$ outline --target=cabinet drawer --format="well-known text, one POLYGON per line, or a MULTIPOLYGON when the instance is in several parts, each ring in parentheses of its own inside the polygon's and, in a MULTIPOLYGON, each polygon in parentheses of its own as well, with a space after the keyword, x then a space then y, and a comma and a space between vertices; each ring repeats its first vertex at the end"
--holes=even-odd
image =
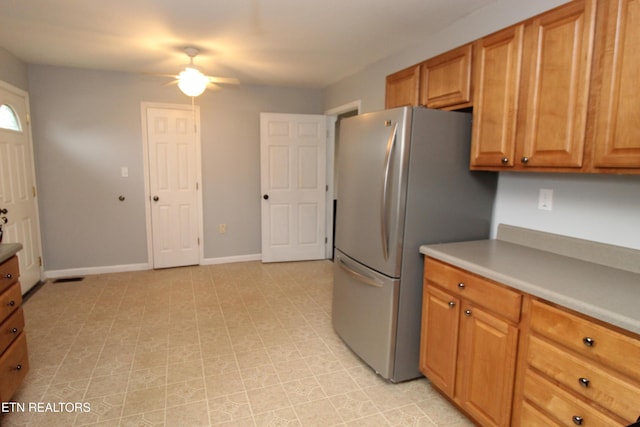
POLYGON ((531 335, 527 359, 528 364, 558 382, 563 386, 588 399, 616 414, 630 423, 634 422, 640 413, 638 405, 640 401, 640 390, 639 386, 589 360, 576 356, 537 337, 531 335))
POLYGON ((426 258, 424 269, 424 278, 429 281, 467 300, 484 307, 509 320, 517 323, 520 319, 522 300, 522 295, 517 292, 468 272, 459 269, 431 258, 426 258))
POLYGON ((517 422, 516 424, 521 427, 535 427, 544 426, 546 427, 559 426, 561 425, 550 419, 548 416, 532 406, 526 401, 522 405, 522 409, 519 421, 519 425, 517 422))
POLYGON ((5 319, 14 311, 21 305, 22 299, 20 284, 16 282, 8 289, 1 294, 0 295, 0 323, 5 319))
POLYGON ((1 355, 4 351, 19 334, 23 331, 25 324, 24 319, 23 312, 22 308, 18 308, 11 316, 0 325, 0 353, 1 355))
POLYGON ((14 256, 9 259, 0 265, 0 292, 4 291, 7 288, 12 284, 18 280, 19 276, 19 265, 17 256, 14 256))
POLYGON ((26 375, 29 369, 26 338, 25 334, 21 333, 13 343, 0 357, 0 402, 8 401, 12 396, 26 375))
POLYGON ((555 419, 562 425, 581 425, 585 427, 615 426, 622 424, 620 420, 611 418, 595 409, 589 405, 531 371, 527 370, 525 377, 524 392, 524 397, 540 408, 547 412, 550 418, 555 419))
POLYGON ((583 318, 533 299, 531 313, 531 328, 538 333, 578 353, 640 381, 640 372, 636 363, 629 362, 640 360, 640 340, 617 332, 583 318))

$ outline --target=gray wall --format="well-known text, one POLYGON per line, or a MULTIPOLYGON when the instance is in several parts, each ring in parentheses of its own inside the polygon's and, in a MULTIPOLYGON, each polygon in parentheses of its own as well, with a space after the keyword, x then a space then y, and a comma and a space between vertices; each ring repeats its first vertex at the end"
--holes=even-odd
MULTIPOLYGON (((617 245, 640 250, 640 176, 611 176, 525 173, 500 173, 498 190, 493 219, 493 236, 498 223, 503 223, 617 245), (554 189, 554 210, 550 212, 537 210, 538 191, 541 187, 554 189)), ((372 111, 384 108, 384 88, 386 75, 488 34, 566 2, 566 0, 543 0, 534 2, 526 0, 500 0, 466 17, 440 32, 397 55, 383 60, 352 76, 324 89, 326 110, 360 99, 363 111, 372 111)))
POLYGON ((27 64, 17 58, 5 49, 0 46, 0 80, 26 91, 28 90, 27 64))
MULTIPOLYGON (((176 86, 162 87, 165 81, 134 74, 31 65, 28 69, 37 178, 39 189, 45 271, 108 266, 122 266, 147 262, 141 114, 141 102, 156 102, 190 104, 191 100, 180 93, 176 86), (121 166, 129 167, 129 178, 121 178, 121 166), (120 194, 126 197, 125 203, 117 201, 120 194)), ((204 227, 204 258, 232 257, 260 253, 259 112, 322 113, 322 92, 317 90, 251 86, 206 93, 197 99, 201 114, 204 227), (227 235, 219 235, 216 228, 219 223, 228 223, 227 235)))

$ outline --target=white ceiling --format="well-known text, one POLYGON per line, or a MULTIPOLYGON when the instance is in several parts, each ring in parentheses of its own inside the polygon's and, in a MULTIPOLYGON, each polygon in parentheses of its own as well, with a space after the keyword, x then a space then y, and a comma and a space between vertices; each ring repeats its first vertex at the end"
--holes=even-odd
POLYGON ((315 87, 324 87, 358 71, 383 58, 404 50, 462 17, 490 3, 495 0, 0 0, 0 46, 27 63, 144 73, 177 73, 188 60, 182 49, 186 46, 197 46, 202 52, 194 61, 205 74, 239 78, 242 83, 315 87))

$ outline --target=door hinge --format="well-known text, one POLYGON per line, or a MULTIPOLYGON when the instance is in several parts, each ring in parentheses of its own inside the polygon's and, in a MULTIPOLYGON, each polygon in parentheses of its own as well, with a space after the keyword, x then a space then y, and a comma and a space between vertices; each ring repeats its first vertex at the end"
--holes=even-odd
POLYGON ((35 198, 37 194, 36 191, 36 187, 34 186, 32 186, 32 192, 33 198, 35 198))
POLYGON ((199 191, 199 182, 196 182, 195 186, 197 191, 198 189, 199 191))
POLYGON ((30 126, 31 122, 31 120, 30 113, 27 113, 26 116, 26 122, 27 126, 30 126))
POLYGON ((200 239, 198 236, 197 241, 198 246, 200 246, 200 239))
POLYGON ((327 184, 325 187, 325 191, 328 192, 328 188, 329 189, 327 184))
POLYGON ((38 264, 41 268, 43 264, 42 258, 40 255, 38 258, 38 264))
POLYGON ((325 244, 329 243, 328 242, 328 237, 325 237, 325 244))

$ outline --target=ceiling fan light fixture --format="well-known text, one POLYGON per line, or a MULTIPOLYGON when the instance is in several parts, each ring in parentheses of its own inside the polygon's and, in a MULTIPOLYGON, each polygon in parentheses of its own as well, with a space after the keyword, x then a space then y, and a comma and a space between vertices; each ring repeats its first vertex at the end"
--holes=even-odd
POLYGON ((188 67, 178 75, 178 87, 186 96, 196 97, 203 93, 209 83, 209 79, 198 70, 196 68, 188 67))

